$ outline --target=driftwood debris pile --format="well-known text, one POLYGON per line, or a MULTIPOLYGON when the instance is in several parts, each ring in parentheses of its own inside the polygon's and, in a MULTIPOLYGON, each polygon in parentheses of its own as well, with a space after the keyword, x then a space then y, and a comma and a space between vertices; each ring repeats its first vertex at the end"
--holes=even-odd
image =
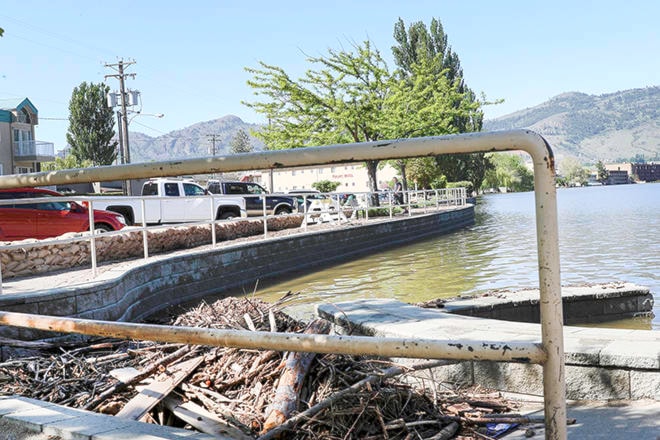
MULTIPOLYGON (((27 344, 19 350, 23 355, 0 361, 0 394, 13 394, 138 420, 199 430, 222 438, 243 439, 446 439, 491 438, 485 428, 487 424, 505 423, 518 424, 537 421, 509 413, 514 408, 498 394, 475 390, 455 390, 445 384, 426 384, 426 390, 420 390, 402 379, 413 371, 431 367, 435 362, 406 367, 382 360, 342 355, 320 355, 133 341, 102 340, 77 347, 35 343, 27 344)), ((176 317, 170 325, 212 328, 230 328, 262 331, 327 333, 330 327, 321 320, 306 324, 291 318, 272 305, 257 300, 229 298, 210 304, 203 304, 176 317)), ((0 344, 21 345, 14 341, 0 341, 0 344)))

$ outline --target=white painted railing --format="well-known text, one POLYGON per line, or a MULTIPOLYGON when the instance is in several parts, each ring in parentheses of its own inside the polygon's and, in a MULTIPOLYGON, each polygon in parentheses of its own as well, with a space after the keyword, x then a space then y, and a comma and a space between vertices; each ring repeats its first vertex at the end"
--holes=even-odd
POLYGON ((283 335, 275 333, 226 330, 191 329, 184 332, 178 327, 173 333, 141 324, 119 323, 0 312, 0 324, 84 334, 200 344, 247 347, 274 350, 377 354, 381 356, 402 357, 402 346, 424 346, 422 351, 410 350, 410 357, 467 359, 450 348, 458 343, 474 348, 466 357, 474 360, 489 359, 507 361, 511 346, 518 353, 527 353, 526 360, 543 365, 545 426, 547 439, 567 439, 563 327, 554 156, 547 140, 528 129, 486 133, 477 133, 448 136, 379 141, 299 149, 268 151, 226 156, 92 168, 20 175, 0 176, 0 188, 114 180, 279 168, 416 157, 446 154, 494 151, 521 150, 529 153, 533 161, 534 177, 540 300, 541 344, 520 342, 503 345, 501 349, 488 351, 483 348, 486 341, 456 340, 442 341, 414 339, 410 341, 393 341, 388 338, 371 338, 358 345, 356 337, 337 337, 314 335, 283 335))

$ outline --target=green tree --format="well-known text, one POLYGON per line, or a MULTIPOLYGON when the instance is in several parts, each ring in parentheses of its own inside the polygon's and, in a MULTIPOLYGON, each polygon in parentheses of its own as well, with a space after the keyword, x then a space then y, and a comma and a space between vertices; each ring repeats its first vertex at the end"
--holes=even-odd
POLYGON ((482 188, 505 188, 511 191, 530 191, 534 189, 533 174, 525 165, 521 157, 517 155, 508 153, 489 153, 485 155, 490 160, 494 167, 486 171, 482 188))
POLYGON ((606 184, 609 178, 609 172, 605 167, 602 161, 598 161, 596 165, 597 175, 597 181, 604 185, 606 184))
POLYGON ((52 171, 57 170, 68 169, 87 168, 93 165, 91 161, 87 160, 80 160, 73 154, 69 154, 63 158, 58 157, 52 162, 48 162, 42 163, 42 171, 52 171))
MULTIPOLYGON (((254 78, 247 83, 255 90, 256 95, 265 96, 264 102, 243 103, 267 117, 269 124, 255 135, 263 139, 269 149, 279 149, 381 140, 382 126, 382 109, 390 78, 388 69, 378 50, 374 49, 368 40, 360 45, 354 44, 351 51, 329 49, 327 56, 309 57, 307 61, 318 68, 308 70, 303 78, 294 81, 282 68, 260 62, 260 68, 245 68, 254 78)), ((377 188, 376 175, 378 160, 366 161, 370 189, 374 192, 377 188)))
POLYGON ((0 37, 2 37, 4 33, 4 32, 3 28, 0 28, 0 37))
POLYGON ((311 186, 315 189, 323 193, 327 193, 335 191, 337 188, 341 183, 336 181, 322 180, 320 181, 314 182, 311 186))
POLYGON ((566 156, 561 162, 559 168, 561 173, 569 186, 583 186, 587 184, 589 174, 576 157, 566 156))
POLYGON ((69 105, 69 127, 66 136, 68 144, 71 146, 72 152, 79 160, 89 160, 95 165, 108 165, 113 163, 116 157, 117 142, 112 140, 114 134, 114 114, 112 109, 106 105, 106 96, 109 90, 108 86, 101 83, 97 84, 82 82, 79 87, 74 88, 69 105))
POLYGON ((407 177, 408 180, 416 183, 418 189, 430 189, 432 186, 432 182, 436 181, 441 174, 439 173, 437 164, 433 157, 424 157, 422 158, 418 158, 410 161, 407 167, 408 176, 407 177))
POLYGON ((239 129, 235 134, 230 142, 230 146, 232 153, 247 153, 253 151, 254 148, 252 144, 249 136, 247 132, 243 129, 239 129))
MULTIPOLYGON (((436 132, 410 131, 413 136, 424 136, 481 131, 483 122, 483 113, 480 106, 490 103, 478 100, 474 92, 466 86, 458 55, 448 46, 448 38, 440 21, 433 17, 429 29, 422 21, 413 23, 407 29, 402 19, 397 22, 394 29, 394 37, 398 44, 392 47, 395 62, 398 68, 397 74, 405 81, 409 83, 417 82, 422 86, 429 84, 429 78, 436 84, 441 80, 446 81, 445 90, 451 90, 451 94, 445 94, 442 102, 444 119, 436 132)), ((486 171, 493 166, 483 153, 446 156, 437 157, 438 170, 445 174, 450 181, 469 180, 476 189, 480 187, 486 171)), ((427 101, 444 95, 436 93, 434 97, 426 97, 427 101)))

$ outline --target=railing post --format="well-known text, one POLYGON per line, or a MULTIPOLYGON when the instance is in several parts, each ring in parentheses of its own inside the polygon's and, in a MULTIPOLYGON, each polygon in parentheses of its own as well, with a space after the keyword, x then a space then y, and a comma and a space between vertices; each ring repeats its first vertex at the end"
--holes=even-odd
POLYGON ((392 203, 393 201, 392 196, 392 192, 390 191, 388 191, 388 195, 389 211, 389 215, 390 219, 393 218, 393 207, 392 203))
POLYGON ((212 195, 208 196, 210 203, 210 213, 211 213, 210 217, 211 233, 212 247, 215 247, 217 242, 216 239, 216 226, 215 211, 214 200, 212 195))
POLYGON ((304 231, 307 232, 308 216, 307 199, 307 195, 303 193, 303 210, 304 216, 303 221, 304 231))
POLYGON ((266 194, 262 195, 263 199, 262 207, 263 211, 264 232, 264 238, 268 238, 268 230, 267 226, 268 216, 266 200, 266 194))
POLYGON ((97 262, 96 253, 95 230, 95 222, 94 217, 93 202, 91 198, 89 200, 88 214, 90 227, 90 254, 92 269, 92 277, 97 277, 97 262))
POLYGON ((142 222, 143 246, 144 260, 148 259, 149 254, 148 251, 148 234, 146 222, 146 203, 144 197, 141 197, 140 200, 141 200, 142 222))

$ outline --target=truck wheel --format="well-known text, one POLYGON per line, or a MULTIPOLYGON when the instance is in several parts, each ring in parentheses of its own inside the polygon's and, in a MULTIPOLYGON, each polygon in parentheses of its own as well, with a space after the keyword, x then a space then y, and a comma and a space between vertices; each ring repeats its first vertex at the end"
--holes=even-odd
POLYGON ((285 207, 280 207, 275 211, 275 215, 282 215, 291 214, 291 210, 285 207))
POLYGON ((219 215, 218 218, 218 219, 223 220, 229 220, 234 218, 238 216, 233 212, 229 211, 228 212, 224 212, 219 215))
POLYGON ((99 233, 108 232, 113 231, 113 230, 109 225, 100 223, 96 223, 98 224, 95 224, 95 231, 99 233))

